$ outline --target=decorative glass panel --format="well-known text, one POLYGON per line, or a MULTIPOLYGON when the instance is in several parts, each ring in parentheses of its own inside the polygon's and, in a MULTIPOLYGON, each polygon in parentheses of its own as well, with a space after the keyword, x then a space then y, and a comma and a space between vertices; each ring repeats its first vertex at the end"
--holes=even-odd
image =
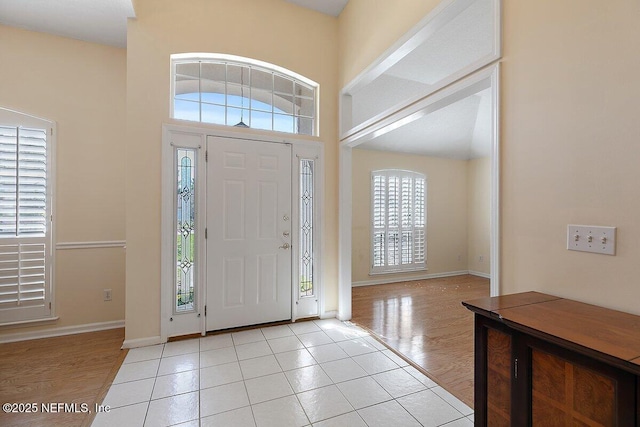
POLYGON ((194 282, 195 220, 195 165, 196 153, 195 149, 178 148, 176 152, 177 167, 176 200, 176 262, 176 302, 174 310, 176 313, 194 310, 194 282))
POLYGON ((302 159, 300 162, 300 297, 309 297, 314 295, 313 269, 313 244, 314 206, 313 202, 314 194, 314 160, 302 159))

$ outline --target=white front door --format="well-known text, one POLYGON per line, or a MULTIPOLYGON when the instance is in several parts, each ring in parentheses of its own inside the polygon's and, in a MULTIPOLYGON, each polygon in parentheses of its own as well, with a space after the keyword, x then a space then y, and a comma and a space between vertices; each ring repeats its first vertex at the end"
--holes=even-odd
POLYGON ((208 159, 207 168, 207 250, 206 327, 208 331, 291 319, 292 295, 291 266, 291 145, 209 136, 207 140, 208 159))

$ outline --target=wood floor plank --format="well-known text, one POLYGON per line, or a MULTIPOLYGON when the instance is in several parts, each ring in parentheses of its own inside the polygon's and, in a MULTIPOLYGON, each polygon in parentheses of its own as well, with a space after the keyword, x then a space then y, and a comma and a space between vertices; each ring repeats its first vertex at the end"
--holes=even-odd
POLYGON ((489 296, 489 279, 468 275, 452 277, 352 288, 352 321, 374 332, 385 342, 425 370, 431 378, 473 409, 473 332, 473 314, 461 305, 461 301, 489 296))
POLYGON ((101 402, 127 352, 121 348, 124 337, 124 328, 104 331, 4 344, 0 344, 0 403, 36 403, 39 409, 38 413, 10 413, 0 412, 0 426, 89 426, 95 414, 83 413, 81 407, 77 406, 79 412, 43 413, 41 404, 64 403, 88 404, 93 412, 95 402, 101 402))

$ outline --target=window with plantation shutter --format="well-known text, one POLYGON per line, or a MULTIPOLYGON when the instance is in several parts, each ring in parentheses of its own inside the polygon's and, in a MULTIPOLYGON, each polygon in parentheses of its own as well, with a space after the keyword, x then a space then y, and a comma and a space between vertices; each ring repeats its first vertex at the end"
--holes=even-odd
POLYGON ((426 180, 424 175, 415 172, 399 170, 379 170, 372 172, 371 182, 372 216, 371 232, 372 262, 371 273, 379 273, 417 270, 426 269, 426 180))
POLYGON ((6 323, 41 319, 51 317, 51 254, 52 250, 51 227, 51 201, 50 180, 51 148, 49 140, 52 128, 50 122, 0 108, 0 323, 6 323))

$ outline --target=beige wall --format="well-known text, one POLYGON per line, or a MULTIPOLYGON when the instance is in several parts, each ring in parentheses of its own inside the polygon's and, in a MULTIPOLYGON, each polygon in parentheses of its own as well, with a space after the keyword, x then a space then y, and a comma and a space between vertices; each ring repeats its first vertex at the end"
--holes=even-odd
POLYGON ((468 233, 467 257, 468 261, 468 271, 490 275, 490 203, 491 199, 490 188, 491 163, 490 158, 486 158, 474 159, 468 161, 467 169, 468 209, 467 215, 468 233))
POLYGON ((467 223, 467 161, 367 150, 354 149, 353 153, 352 240, 352 282, 363 282, 380 279, 380 275, 369 276, 371 261, 370 249, 371 183, 371 172, 380 169, 402 169, 422 173, 426 176, 427 212, 427 271, 386 275, 385 279, 391 277, 396 281, 424 275, 467 270, 467 246, 468 242, 467 223))
POLYGON ((128 29, 127 62, 127 212, 127 280, 126 339, 130 340, 158 336, 160 332, 160 273, 161 131, 162 123, 169 122, 170 55, 174 53, 195 52, 223 53, 249 57, 281 66, 312 79, 320 84, 320 138, 325 146, 325 158, 324 257, 327 311, 337 309, 337 98, 339 88, 337 82, 337 19, 295 6, 281 0, 187 0, 178 2, 171 0, 142 0, 136 2, 136 20, 130 21, 128 29))
MULTIPOLYGON (((640 271, 640 246, 633 243, 640 239, 640 200, 637 188, 640 177, 638 136, 640 132, 640 56, 638 52, 640 4, 634 0, 607 2, 597 0, 535 1, 505 0, 504 5, 503 59, 501 69, 501 293, 537 290, 639 314, 640 287, 636 284, 640 271), (566 251, 566 226, 570 223, 618 226, 617 256, 608 256, 566 251)), ((432 2, 404 1, 401 8, 394 2, 352 0, 340 20, 340 44, 346 47, 341 50, 340 83, 347 83, 425 14, 432 2)))
MULTIPOLYGON (((124 204, 126 55, 125 50, 7 27, 0 25, 0 106, 52 120, 57 123, 55 206, 54 224, 57 242, 125 241, 125 208, 124 204)), ((56 313, 61 319, 44 327, 1 329, 0 334, 24 332, 124 319, 125 286, 124 281, 125 257, 123 248, 58 250, 55 255, 56 313), (113 302, 103 302, 103 288, 112 288, 113 302)))
POLYGON ((404 0, 400 1, 378 0, 350 0, 339 17, 339 80, 341 89, 369 65, 413 26, 431 11, 440 1, 436 0, 404 0))
POLYGON ((634 53, 640 51, 640 3, 633 0, 619 0, 612 2, 569 0, 561 2, 546 0, 533 2, 506 1, 504 8, 504 62, 502 70, 502 281, 505 293, 534 289, 640 314, 640 287, 636 284, 640 273, 640 246, 635 243, 640 239, 640 195, 638 191, 640 147, 640 56, 634 53), (566 251, 566 226, 571 223, 618 226, 617 256, 609 256, 566 251))

